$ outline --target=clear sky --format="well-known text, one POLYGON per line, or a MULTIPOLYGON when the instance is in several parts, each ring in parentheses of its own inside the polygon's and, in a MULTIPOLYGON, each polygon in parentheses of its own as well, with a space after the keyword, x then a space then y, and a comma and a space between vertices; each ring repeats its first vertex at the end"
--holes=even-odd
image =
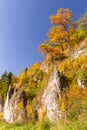
POLYGON ((42 56, 38 52, 38 47, 43 41, 47 39, 47 37, 46 35, 48 31, 51 26, 49 18, 50 18, 50 15, 55 14, 56 14, 57 10, 62 7, 64 8, 68 8, 73 11, 75 20, 78 20, 87 10, 87 0, 0 0, 0 76, 6 69, 8 72, 11 71, 16 75, 19 75, 21 71, 27 67, 29 67, 33 64, 42 60, 43 60, 42 56))

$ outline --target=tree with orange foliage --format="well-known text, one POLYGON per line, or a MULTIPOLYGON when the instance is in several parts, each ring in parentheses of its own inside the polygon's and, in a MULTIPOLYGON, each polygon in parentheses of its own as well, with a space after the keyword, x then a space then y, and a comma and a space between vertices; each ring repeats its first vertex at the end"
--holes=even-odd
POLYGON ((73 14, 72 13, 69 9, 65 8, 60 8, 55 16, 51 16, 50 19, 52 24, 54 24, 54 25, 50 30, 48 34, 47 34, 49 39, 46 42, 45 44, 45 42, 39 46, 39 49, 41 53, 45 55, 45 56, 49 54, 53 60, 60 60, 67 57, 67 53, 68 55, 72 47, 75 42, 75 37, 74 39, 73 35, 76 31, 76 22, 73 22, 73 17, 72 19, 73 14))

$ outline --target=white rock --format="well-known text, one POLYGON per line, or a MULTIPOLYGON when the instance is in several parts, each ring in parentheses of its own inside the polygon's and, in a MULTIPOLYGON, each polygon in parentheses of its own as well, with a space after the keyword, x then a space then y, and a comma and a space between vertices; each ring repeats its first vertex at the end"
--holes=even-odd
POLYGON ((43 107, 46 111, 46 116, 51 120, 58 120, 58 118, 62 116, 62 112, 59 110, 58 103, 58 98, 57 97, 61 98, 59 97, 61 97, 60 82, 60 75, 56 68, 55 68, 51 76, 50 77, 48 84, 42 96, 41 103, 41 107, 39 111, 39 113, 40 115, 43 110, 43 107))

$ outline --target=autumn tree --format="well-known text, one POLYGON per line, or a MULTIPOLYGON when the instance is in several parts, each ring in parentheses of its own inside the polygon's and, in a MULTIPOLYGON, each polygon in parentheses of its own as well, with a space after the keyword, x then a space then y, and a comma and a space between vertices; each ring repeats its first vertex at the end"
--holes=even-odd
POLYGON ((73 20, 72 15, 73 17, 72 11, 68 10, 70 9, 64 8, 60 8, 57 13, 56 15, 50 17, 51 23, 55 25, 49 30, 49 31, 47 35, 48 36, 48 40, 46 40, 43 44, 42 43, 39 47, 40 52, 45 55, 45 56, 50 55, 53 60, 63 60, 61 59, 66 58, 71 50, 71 49, 74 45, 75 43, 75 39, 73 34, 76 32, 76 22, 73 22, 73 20))

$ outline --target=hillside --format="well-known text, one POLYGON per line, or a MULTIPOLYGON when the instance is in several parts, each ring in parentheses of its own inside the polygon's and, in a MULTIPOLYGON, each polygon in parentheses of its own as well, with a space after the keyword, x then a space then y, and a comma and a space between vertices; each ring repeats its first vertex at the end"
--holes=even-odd
MULTIPOLYGON (((38 63, 33 65, 29 68, 22 71, 20 76, 18 77, 12 76, 12 82, 8 90, 7 98, 5 103, 4 112, 4 117, 7 122, 11 123, 16 121, 21 122, 25 122, 29 123, 31 122, 35 122, 39 119, 40 120, 44 120, 45 116, 52 120, 57 120, 60 118, 65 119, 63 120, 77 121, 79 120, 83 122, 87 121, 86 117, 87 113, 87 62, 87 51, 86 53, 87 48, 87 44, 86 39, 81 42, 81 43, 79 47, 71 56, 60 63, 57 70, 56 71, 55 66, 51 65, 53 64, 46 60, 41 63, 38 63), (85 47, 84 45, 85 42, 85 47)), ((2 105, 2 102, 0 102, 0 105, 2 105)), ((1 108, 0 111, 2 111, 1 108)))
MULTIPOLYGON (((21 73, 19 77, 14 76, 11 72, 9 73, 4 73, 1 78, 0 81, 0 116, 1 124, 4 118, 4 121, 10 124, 17 123, 21 124, 22 122, 24 125, 24 130, 26 126, 30 129, 42 130, 86 130, 87 126, 87 30, 81 29, 76 29, 75 26, 69 25, 70 23, 67 24, 67 19, 63 25, 60 23, 64 21, 57 21, 54 19, 60 20, 58 19, 59 13, 57 17, 55 16, 51 17, 53 23, 58 22, 55 24, 58 24, 59 28, 56 27, 56 25, 50 29, 48 36, 50 40, 44 42, 48 42, 48 44, 41 44, 39 48, 41 53, 46 55, 44 61, 37 63, 33 65, 29 68, 25 68, 21 73), (70 33, 68 36, 67 29, 64 28, 65 25, 68 26, 68 32, 70 33), (54 32, 56 28, 58 32, 54 32), (57 38, 55 37, 55 33, 57 33, 58 33, 58 34, 56 34, 57 38), (54 40, 54 46, 52 40, 54 40), (63 42, 58 42, 61 40, 63 42), (59 30, 60 31, 60 35, 59 35, 59 30), (62 28, 62 30, 59 29, 62 28), (77 36, 78 33, 78 38, 77 36)), ((68 18, 70 20, 72 16, 70 11, 68 9, 67 13, 70 13, 68 18)), ((64 15, 64 19, 66 15, 64 15)), ((10 129, 10 126, 6 126, 9 127, 10 129)))

